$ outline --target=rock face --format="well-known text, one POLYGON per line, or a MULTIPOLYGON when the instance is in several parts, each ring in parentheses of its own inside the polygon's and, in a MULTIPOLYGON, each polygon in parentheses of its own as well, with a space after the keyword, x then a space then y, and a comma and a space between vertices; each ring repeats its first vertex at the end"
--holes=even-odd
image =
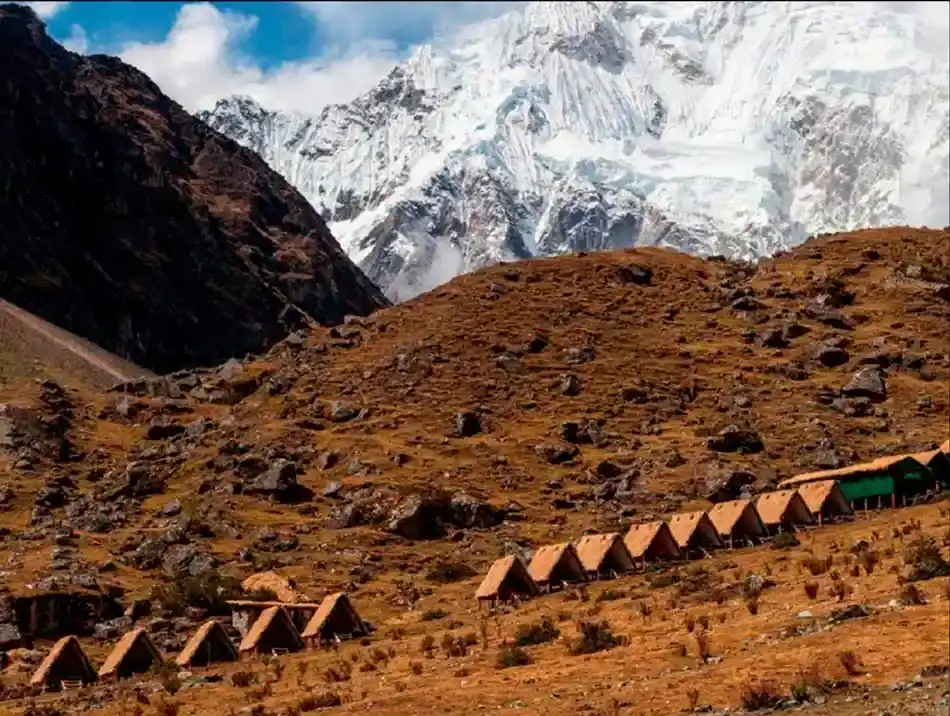
POLYGON ((4 5, 0 7, 0 141, 0 186, 7 187, 0 208, 4 237, 0 247, 0 296, 137 364, 161 372, 222 362, 232 356, 262 351, 294 329, 311 321, 336 324, 348 314, 365 314, 387 304, 380 291, 347 258, 316 211, 298 193, 256 155, 207 127, 163 94, 144 74, 109 56, 82 57, 69 52, 49 38, 41 21, 26 6, 4 5))

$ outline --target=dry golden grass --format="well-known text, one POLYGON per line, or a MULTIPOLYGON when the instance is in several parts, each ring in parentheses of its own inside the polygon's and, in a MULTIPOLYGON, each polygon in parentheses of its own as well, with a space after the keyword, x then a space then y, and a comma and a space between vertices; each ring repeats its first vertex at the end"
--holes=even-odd
MULTIPOLYGON (((849 680, 866 686, 885 686, 914 677, 924 666, 947 664, 948 604, 941 579, 918 584, 929 601, 926 605, 896 608, 888 605, 898 595, 897 578, 888 568, 900 564, 901 542, 890 536, 874 540, 872 533, 889 534, 889 528, 910 518, 919 519, 923 534, 940 534, 945 527, 944 505, 927 506, 874 513, 850 524, 823 527, 803 534, 801 547, 782 552, 763 547, 717 553, 716 557, 683 568, 723 575, 725 587, 751 573, 770 574, 776 585, 761 592, 759 613, 751 616, 739 595, 718 604, 698 595, 679 595, 676 586, 651 590, 648 575, 633 576, 594 585, 585 603, 562 594, 546 595, 506 614, 486 618, 488 645, 473 644, 465 656, 448 657, 440 646, 446 633, 479 641, 479 618, 470 599, 473 582, 440 588, 438 601, 430 600, 415 611, 386 619, 371 601, 360 605, 380 628, 367 647, 351 641, 339 649, 282 656, 280 679, 266 659, 255 658, 209 670, 220 674, 251 671, 255 683, 242 689, 221 682, 165 697, 179 706, 181 716, 228 714, 253 703, 262 703, 267 714, 284 714, 305 696, 331 691, 341 696, 340 713, 362 713, 369 709, 382 715, 534 711, 555 714, 669 714, 683 710, 691 690, 697 691, 699 702, 719 707, 737 705, 744 685, 769 678, 785 696, 803 671, 815 670, 826 680, 849 680), (841 604, 828 593, 829 575, 818 576, 823 588, 817 600, 809 600, 801 587, 811 577, 798 568, 799 560, 810 554, 840 558, 860 538, 884 555, 880 570, 848 580, 853 592, 845 604, 860 603, 874 608, 872 616, 795 637, 788 630, 809 621, 795 615, 809 609, 819 625, 841 604), (495 667, 499 644, 512 639, 519 625, 549 616, 562 632, 557 642, 527 647, 532 664, 500 670, 495 667), (606 620, 625 643, 611 650, 584 656, 570 656, 566 644, 577 634, 573 621, 580 619, 606 620), (839 655, 846 649, 860 656, 860 675, 846 674, 839 655), (421 611, 437 602, 449 615, 436 622, 420 622, 421 611), (698 658, 696 634, 707 634, 710 658, 706 664, 698 658), (327 670, 351 673, 346 681, 328 683, 327 670), (421 647, 424 636, 432 636, 433 656, 427 658, 421 647), (709 626, 687 632, 688 616, 709 626), (625 596, 599 601, 598 595, 608 590, 625 596), (650 602, 653 612, 645 618, 638 604, 650 602), (685 644, 685 655, 675 645, 685 644)), ((88 713, 107 715, 127 713, 135 681, 121 684, 112 703, 88 713)), ((18 714, 23 702, 0 703, 0 714, 18 714)), ((59 697, 50 695, 39 700, 55 702, 59 697)))
MULTIPOLYGON (((245 371, 285 379, 291 387, 278 396, 261 389, 233 407, 141 398, 139 416, 126 421, 104 411, 117 397, 80 390, 73 438, 88 454, 79 471, 80 490, 93 489, 81 475, 86 469, 119 467, 160 444, 143 439, 148 421, 176 406, 175 420, 213 419, 216 426, 180 456, 165 494, 148 498, 130 525, 103 535, 79 535, 80 552, 93 565, 112 559, 127 536, 164 529, 155 511, 172 498, 197 508, 210 503, 241 530, 203 542, 231 573, 245 574, 263 565, 235 562, 235 555, 262 525, 297 533, 300 549, 269 561, 313 599, 347 586, 359 610, 381 627, 372 647, 395 648, 397 656, 340 684, 327 685, 322 674, 338 656, 312 653, 288 658, 284 676, 261 698, 270 714, 298 700, 297 668, 308 691, 332 689, 343 696, 342 712, 423 713, 477 713, 486 710, 563 713, 612 713, 614 699, 626 704, 617 713, 669 714, 684 707, 687 690, 698 689, 700 703, 735 704, 742 684, 764 667, 783 685, 814 662, 834 672, 844 642, 862 657, 868 683, 890 683, 946 656, 947 608, 941 585, 923 585, 931 603, 844 624, 831 631, 790 638, 780 636, 803 608, 823 617, 839 604, 828 573, 814 576, 797 568, 806 548, 823 557, 832 551, 848 602, 882 605, 897 596, 894 556, 856 577, 842 559, 852 540, 879 532, 888 541, 896 524, 912 513, 939 539, 947 527, 936 507, 881 513, 870 520, 808 533, 801 547, 785 552, 754 550, 720 554, 708 566, 732 585, 737 573, 769 569, 779 586, 762 592, 753 610, 734 590, 722 605, 651 587, 646 576, 593 587, 590 603, 547 597, 488 623, 490 646, 449 661, 437 646, 448 623, 461 622, 454 632, 481 631, 471 598, 478 579, 442 586, 424 577, 439 560, 461 561, 482 572, 510 541, 538 546, 620 526, 618 508, 587 497, 586 473, 605 459, 636 466, 642 495, 624 509, 623 521, 641 521, 679 509, 706 507, 702 493, 707 476, 722 470, 749 469, 761 483, 811 469, 820 442, 829 439, 849 462, 928 446, 946 439, 950 366, 946 331, 950 306, 934 289, 948 275, 946 232, 895 228, 820 239, 753 268, 652 249, 502 265, 466 276, 413 301, 351 324, 352 338, 315 329, 299 352, 282 345, 247 365, 245 371), (490 531, 468 530, 453 540, 410 542, 372 526, 329 530, 324 519, 335 503, 319 493, 331 481, 408 489, 462 489, 498 504, 517 500, 525 518, 490 531), (307 510, 241 496, 198 496, 200 481, 233 479, 208 468, 227 440, 246 443, 253 454, 278 447, 304 467, 300 482, 317 493, 307 510), (570 621, 596 608, 630 644, 602 654, 573 658, 560 643, 528 648, 534 664, 496 671, 497 645, 524 621, 566 612, 563 635, 575 633, 570 621), (847 418, 814 400, 820 388, 843 386, 865 354, 883 344, 926 359, 926 371, 900 369, 889 374, 886 414, 847 418), (554 467, 537 456, 536 444, 557 441, 561 422, 602 419, 609 443, 601 447, 582 445, 575 461, 554 467), (856 297, 842 312, 856 322, 852 330, 831 330, 801 311, 833 278, 856 297), (761 434, 766 450, 756 455, 713 454, 704 439, 727 424, 748 425, 761 434), (849 337, 850 363, 834 370, 818 366, 809 359, 814 344, 832 333, 849 337), (742 334, 795 320, 809 331, 779 350, 745 342, 742 334), (338 400, 370 409, 368 417, 339 425, 322 418, 321 407, 338 400), (446 437, 454 413, 479 411, 485 431, 471 438, 446 437), (708 621, 709 650, 722 662, 698 664, 696 637, 682 626, 689 616, 708 621), (763 308, 751 314, 731 310, 724 292, 751 288, 763 308), (625 282, 622 271, 633 263, 653 270, 649 287, 625 282), (595 348, 592 362, 567 364, 568 351, 586 345, 595 348), (559 379, 569 372, 581 381, 578 395, 562 395, 559 379), (427 660, 417 644, 427 632, 435 637, 436 658, 427 660), (411 613, 395 599, 408 588, 422 595, 411 613), (330 450, 339 455, 337 466, 321 470, 315 457, 330 450), (548 343, 539 353, 519 348, 540 333, 548 343), (624 400, 624 388, 646 389, 648 402, 624 400), (444 619, 423 623, 420 614, 433 608, 449 612, 444 619), (347 474, 354 458, 371 467, 366 474, 347 474), (786 367, 798 362, 807 375, 790 378, 786 367), (595 601, 604 589, 626 593, 619 598, 595 601), (559 510, 551 502, 568 496, 576 506, 559 510), (369 567, 369 580, 359 583, 353 571, 369 567), (386 635, 398 627, 408 636, 391 642, 386 635), (818 583, 814 600, 806 594, 807 582, 818 583), (395 453, 410 459, 397 467, 395 453)), ((0 524, 15 531, 27 529, 33 496, 49 473, 75 469, 48 463, 35 473, 15 473, 0 460, 0 481, 14 485, 14 497, 0 524)), ((0 541, 0 561, 15 587, 46 573, 46 548, 0 541)), ((247 690, 218 686, 179 692, 180 713, 226 714, 223 704, 248 705, 247 690)), ((120 565, 108 577, 139 597, 163 576, 120 565)), ((349 644, 340 653, 363 663, 368 650, 349 644)), ((36 390, 28 385, 15 397, 28 404, 36 390)))

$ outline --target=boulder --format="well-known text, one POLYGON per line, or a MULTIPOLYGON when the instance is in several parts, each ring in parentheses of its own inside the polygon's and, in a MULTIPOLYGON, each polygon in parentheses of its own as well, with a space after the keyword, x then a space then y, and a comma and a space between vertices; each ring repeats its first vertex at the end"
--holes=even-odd
POLYGON ((482 426, 478 415, 471 411, 458 412, 454 417, 454 434, 458 437, 471 437, 482 432, 482 426))
POLYGON ((707 447, 717 452, 747 454, 754 454, 764 450, 764 445, 758 433, 752 429, 729 425, 714 436, 707 439, 707 447))
POLYGON ((283 503, 295 502, 305 498, 304 491, 297 481, 299 469, 296 463, 283 459, 278 459, 272 463, 266 471, 242 482, 241 486, 243 494, 265 496, 283 503))
POLYGON ((867 366, 857 371, 842 390, 844 396, 852 398, 866 398, 873 402, 883 402, 887 397, 886 383, 883 371, 877 366, 867 366))
POLYGON ((561 464, 573 460, 579 453, 578 448, 573 445, 562 443, 544 443, 535 447, 536 454, 545 462, 552 465, 561 464))

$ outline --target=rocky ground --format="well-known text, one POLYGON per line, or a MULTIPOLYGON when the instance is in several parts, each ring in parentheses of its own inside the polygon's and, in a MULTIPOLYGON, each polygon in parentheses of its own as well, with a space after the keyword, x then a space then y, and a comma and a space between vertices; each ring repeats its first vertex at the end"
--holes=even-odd
MULTIPOLYGON (((269 568, 288 576, 312 599, 343 588, 375 624, 398 624, 438 605, 458 603, 464 616, 479 575, 496 557, 737 496, 742 491, 758 492, 797 472, 934 447, 947 438, 950 294, 947 231, 892 229, 821 238, 755 267, 655 250, 576 256, 499 266, 463 277, 416 300, 329 328, 294 334, 260 357, 133 382, 99 394, 47 380, 9 391, 0 414, 0 575, 9 600, 40 589, 99 590, 125 605, 149 597, 164 649, 176 650, 197 618, 220 609, 220 595, 237 593, 234 578, 269 568)), ((83 625, 102 644, 133 622, 83 625)), ((931 535, 942 537, 936 508, 931 535)), ((919 653, 904 666, 923 669, 919 653)))

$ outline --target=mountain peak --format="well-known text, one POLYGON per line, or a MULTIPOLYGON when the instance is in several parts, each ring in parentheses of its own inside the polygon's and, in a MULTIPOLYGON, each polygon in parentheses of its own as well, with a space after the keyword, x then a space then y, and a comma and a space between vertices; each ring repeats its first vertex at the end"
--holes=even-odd
POLYGON ((797 244, 811 234, 898 223, 950 224, 947 126, 950 115, 947 62, 919 48, 913 18, 856 3, 616 2, 535 2, 417 50, 365 96, 309 119, 278 113, 237 122, 218 111, 204 116, 213 126, 258 151, 323 213, 351 256, 394 298, 408 297, 448 271, 431 263, 438 256, 463 271, 514 257, 652 244, 749 259, 797 244))

